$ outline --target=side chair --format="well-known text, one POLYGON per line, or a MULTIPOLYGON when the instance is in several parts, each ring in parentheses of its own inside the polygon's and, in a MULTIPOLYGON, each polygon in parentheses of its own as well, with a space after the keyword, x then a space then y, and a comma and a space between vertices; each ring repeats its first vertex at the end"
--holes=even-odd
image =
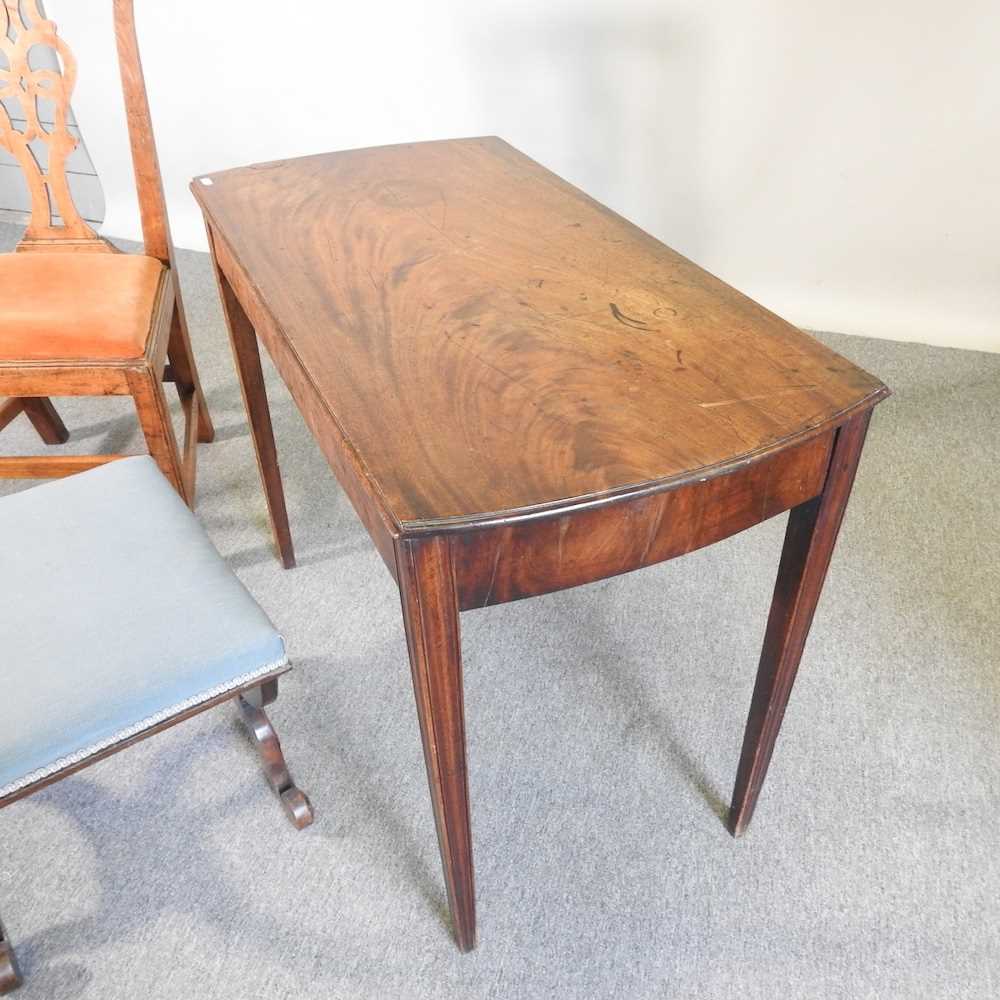
MULTIPOLYGON (((67 178, 67 160, 78 144, 66 122, 76 78, 76 60, 53 23, 40 13, 37 0, 0 0, 0 99, 22 110, 18 119, 0 104, 0 146, 17 160, 32 196, 30 222, 14 253, 0 255, 0 398, 0 429, 24 412, 47 445, 64 442, 69 435, 48 396, 131 395, 148 449, 165 476, 190 506, 194 504, 197 443, 213 441, 214 431, 195 365, 183 307, 136 35, 132 0, 113 0, 119 62, 144 240, 144 254, 123 254, 95 232, 77 212, 67 178), (177 444, 163 383, 174 382, 186 421, 182 449, 177 444), (31 52, 41 46, 56 51, 62 72, 31 67, 31 52), (53 125, 42 124, 43 109, 52 108, 53 125)), ((51 478, 78 472, 122 457, 118 455, 0 456, 0 478, 51 478)))
MULTIPOLYGON (((263 709, 277 697, 278 677, 290 669, 282 638, 212 545, 201 526, 148 456, 136 456, 0 498, 0 550, 3 554, 0 595, 0 809, 91 764, 227 700, 235 700, 263 759, 265 774, 295 828, 302 829, 313 821, 312 805, 290 777, 278 739, 263 709)), ((0 994, 21 983, 12 947, 0 924, 0 994)))

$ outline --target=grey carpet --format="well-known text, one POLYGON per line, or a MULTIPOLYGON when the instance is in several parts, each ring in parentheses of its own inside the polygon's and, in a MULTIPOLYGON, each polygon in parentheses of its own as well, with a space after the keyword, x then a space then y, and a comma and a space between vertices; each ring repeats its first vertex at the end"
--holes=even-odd
MULTIPOLYGON (((275 422, 300 567, 283 573, 272 555, 265 511, 207 258, 183 252, 181 266, 196 349, 219 435, 200 455, 198 512, 220 550, 284 632, 297 665, 272 712, 295 775, 316 804, 317 824, 298 834, 282 818, 230 707, 226 705, 0 812, 0 910, 20 952, 28 998, 647 998, 995 998, 1000 992, 1000 858, 997 847, 1000 676, 998 672, 1000 356, 830 335, 821 339, 886 380, 897 394, 877 410, 857 485, 757 816, 744 840, 734 842, 719 819, 730 791, 785 519, 781 518, 675 562, 565 593, 462 615, 481 946, 465 957, 451 943, 395 588, 280 383, 269 372, 275 422)), ((127 400, 64 400, 58 405, 73 433, 72 451, 140 449, 127 400)), ((39 449, 22 417, 3 434, 3 451, 39 449)))

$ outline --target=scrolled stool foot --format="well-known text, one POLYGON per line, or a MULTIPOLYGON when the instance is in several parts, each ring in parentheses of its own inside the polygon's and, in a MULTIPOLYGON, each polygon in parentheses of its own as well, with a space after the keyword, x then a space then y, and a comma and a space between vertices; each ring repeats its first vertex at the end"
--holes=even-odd
POLYGON ((280 798, 286 814, 296 829, 302 829, 312 824, 314 819, 313 808, 309 799, 297 786, 293 785, 280 792, 280 798))
POLYGON ((239 697, 238 702, 243 719, 260 753, 265 773, 269 783, 279 797, 286 814, 296 829, 302 829, 311 824, 314 818, 313 808, 308 798, 295 784, 291 777, 276 733, 262 706, 273 701, 277 694, 276 678, 258 689, 250 691, 239 697))

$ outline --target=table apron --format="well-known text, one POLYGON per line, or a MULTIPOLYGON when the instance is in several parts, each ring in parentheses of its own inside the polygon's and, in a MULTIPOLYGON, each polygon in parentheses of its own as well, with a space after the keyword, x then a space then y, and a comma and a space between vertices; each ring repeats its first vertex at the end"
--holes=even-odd
POLYGON ((823 490, 836 428, 778 452, 735 471, 652 494, 521 523, 459 533, 451 536, 459 608, 466 610, 561 590, 662 562, 726 538, 817 496, 823 490))

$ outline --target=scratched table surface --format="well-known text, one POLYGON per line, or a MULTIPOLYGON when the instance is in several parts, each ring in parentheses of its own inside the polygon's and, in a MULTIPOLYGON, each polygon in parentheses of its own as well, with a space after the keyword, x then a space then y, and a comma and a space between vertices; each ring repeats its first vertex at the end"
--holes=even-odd
POLYGON ((498 512, 529 513, 659 483, 702 477, 727 470, 866 406, 883 384, 495 137, 326 154, 217 173, 198 192, 221 239, 237 233, 232 246, 309 378, 319 392, 383 506, 398 526, 443 524, 498 512))

